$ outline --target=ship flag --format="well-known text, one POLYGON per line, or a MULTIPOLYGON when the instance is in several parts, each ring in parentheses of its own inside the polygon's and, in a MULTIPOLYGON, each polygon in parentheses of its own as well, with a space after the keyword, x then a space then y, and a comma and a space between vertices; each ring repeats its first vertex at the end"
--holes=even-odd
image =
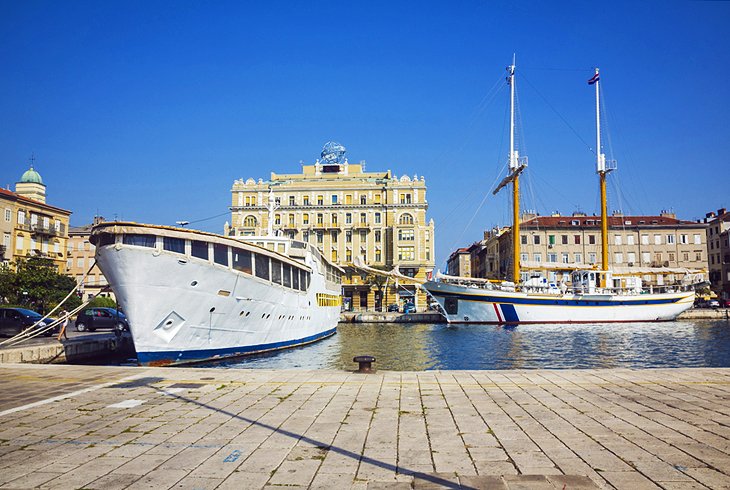
POLYGON ((591 85, 595 84, 598 80, 599 82, 599 75, 597 72, 592 78, 588 80, 588 84, 591 85))

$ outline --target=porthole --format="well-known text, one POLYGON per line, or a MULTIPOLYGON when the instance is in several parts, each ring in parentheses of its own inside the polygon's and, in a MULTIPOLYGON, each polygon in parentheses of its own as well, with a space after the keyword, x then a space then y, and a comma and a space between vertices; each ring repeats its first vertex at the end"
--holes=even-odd
POLYGON ((245 312, 246 311, 241 311, 239 314, 239 316, 243 316, 245 312))
POLYGON ((193 287, 197 286, 198 282, 197 281, 193 281, 189 284, 193 287))
POLYGON ((211 307, 213 308, 210 308, 209 312, 212 313, 215 311, 215 307, 211 307))
POLYGON ((250 315, 250 311, 245 313, 247 314, 244 316, 248 317, 250 315))

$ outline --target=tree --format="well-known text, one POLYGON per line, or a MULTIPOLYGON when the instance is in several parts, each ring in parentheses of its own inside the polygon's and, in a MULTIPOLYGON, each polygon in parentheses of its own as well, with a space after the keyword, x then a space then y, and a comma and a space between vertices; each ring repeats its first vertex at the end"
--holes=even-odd
MULTIPOLYGON (((19 259, 15 261, 12 267, 5 265, 0 270, 0 299, 4 299, 8 303, 24 307, 45 314, 62 301, 65 296, 77 285, 72 277, 57 273, 57 269, 52 260, 39 257, 31 257, 26 259, 19 259)), ((82 301, 76 295, 72 295, 63 306, 66 310, 70 310, 80 305, 82 301)))
MULTIPOLYGON (((369 273, 366 277, 364 282, 371 287, 375 287, 380 293, 381 303, 383 300, 386 304, 387 309, 387 294, 388 292, 386 287, 384 299, 382 293, 384 288, 388 283, 388 278, 385 274, 369 273)), ((375 265, 370 268, 381 270, 386 272, 386 268, 382 266, 375 265)))

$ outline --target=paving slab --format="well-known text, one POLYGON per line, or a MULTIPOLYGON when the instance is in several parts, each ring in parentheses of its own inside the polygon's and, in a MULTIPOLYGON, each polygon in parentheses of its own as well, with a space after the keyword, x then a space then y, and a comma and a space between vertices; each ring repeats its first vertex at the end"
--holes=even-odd
POLYGON ((651 369, 381 372, 365 375, 342 371, 261 370, 5 364, 0 371, 0 390, 11 395, 0 399, 0 488, 247 488, 444 488, 547 489, 730 488, 730 369, 689 368, 651 369))

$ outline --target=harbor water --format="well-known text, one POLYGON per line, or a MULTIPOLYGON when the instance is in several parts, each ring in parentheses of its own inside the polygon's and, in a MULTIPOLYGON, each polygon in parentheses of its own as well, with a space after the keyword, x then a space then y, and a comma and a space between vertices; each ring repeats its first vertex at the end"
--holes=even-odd
POLYGON ((370 355, 376 357, 376 369, 409 371, 438 370, 536 369, 699 367, 730 367, 730 321, 686 320, 660 323, 521 325, 515 326, 382 323, 362 324, 340 323, 335 336, 306 346, 230 360, 199 365, 212 368, 275 369, 354 369, 353 356, 370 355))

